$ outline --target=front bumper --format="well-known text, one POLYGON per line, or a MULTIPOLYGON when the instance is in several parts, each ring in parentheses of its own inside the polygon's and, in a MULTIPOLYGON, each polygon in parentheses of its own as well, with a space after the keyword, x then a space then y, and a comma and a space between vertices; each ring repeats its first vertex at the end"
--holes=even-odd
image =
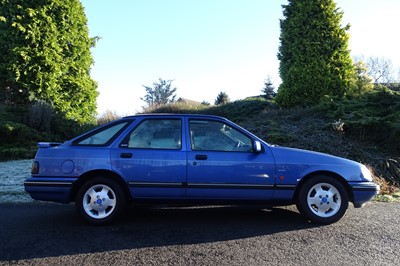
POLYGON ((36 200, 57 202, 62 203, 69 203, 71 200, 71 193, 73 184, 78 178, 41 178, 33 177, 28 179, 24 183, 25 191, 29 193, 32 198, 36 200))
POLYGON ((354 207, 359 208, 364 206, 366 202, 370 201, 374 196, 378 194, 380 190, 380 186, 372 182, 351 182, 349 183, 352 189, 353 193, 353 201, 354 207))

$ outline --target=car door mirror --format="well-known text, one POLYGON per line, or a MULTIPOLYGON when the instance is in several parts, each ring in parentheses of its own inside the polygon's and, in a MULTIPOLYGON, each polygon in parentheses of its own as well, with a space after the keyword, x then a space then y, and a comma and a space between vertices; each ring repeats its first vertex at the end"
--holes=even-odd
POLYGON ((256 140, 254 141, 253 142, 253 152, 256 153, 261 153, 262 151, 262 146, 260 142, 256 140))

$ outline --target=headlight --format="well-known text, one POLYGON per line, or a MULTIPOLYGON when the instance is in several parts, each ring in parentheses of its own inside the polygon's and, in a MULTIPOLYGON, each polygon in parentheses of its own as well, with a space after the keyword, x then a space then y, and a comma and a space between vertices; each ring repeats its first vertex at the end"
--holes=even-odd
POLYGON ((362 165, 361 170, 361 176, 362 174, 361 178, 366 179, 368 181, 372 181, 372 175, 371 173, 365 165, 362 165))

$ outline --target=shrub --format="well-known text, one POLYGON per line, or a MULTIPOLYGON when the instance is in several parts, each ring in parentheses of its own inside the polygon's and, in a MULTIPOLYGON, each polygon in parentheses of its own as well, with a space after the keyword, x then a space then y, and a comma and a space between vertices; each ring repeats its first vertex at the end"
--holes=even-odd
POLYGON ((200 105, 193 105, 181 102, 176 102, 174 103, 168 104, 155 107, 151 108, 146 108, 143 113, 178 113, 182 114, 187 113, 202 113, 206 108, 207 110, 208 106, 202 104, 200 105))
POLYGON ((6 160, 25 159, 32 159, 36 153, 36 149, 33 148, 31 149, 24 147, 16 147, 0 146, 0 160, 6 160))
POLYGON ((397 156, 400 152, 400 92, 393 91, 386 88, 378 88, 380 89, 365 93, 360 97, 340 100, 334 99, 330 101, 326 100, 320 103, 315 109, 321 112, 325 112, 326 116, 334 120, 341 120, 344 124, 343 130, 346 135, 358 141, 371 143, 374 145, 378 145, 397 156))
POLYGON ((100 125, 107 124, 105 123, 111 122, 120 118, 120 117, 117 113, 110 110, 106 110, 97 120, 97 124, 100 125))
POLYGON ((52 108, 50 104, 42 101, 39 101, 34 103, 31 107, 31 109, 29 117, 28 125, 33 128, 40 131, 45 131, 49 132, 51 127, 51 122, 53 113, 52 108))
POLYGON ((37 139, 38 135, 35 131, 25 125, 20 123, 11 122, 7 122, 5 123, 1 123, 0 126, 0 144, 18 143, 22 146, 31 144, 35 139, 37 139))
POLYGON ((196 105, 191 105, 183 103, 176 103, 164 105, 150 110, 146 110, 146 113, 173 113, 204 114, 215 115, 225 117, 233 121, 238 122, 243 121, 247 119, 252 116, 256 115, 263 111, 276 109, 276 106, 272 102, 267 100, 263 98, 249 98, 244 100, 240 100, 216 106, 196 105))

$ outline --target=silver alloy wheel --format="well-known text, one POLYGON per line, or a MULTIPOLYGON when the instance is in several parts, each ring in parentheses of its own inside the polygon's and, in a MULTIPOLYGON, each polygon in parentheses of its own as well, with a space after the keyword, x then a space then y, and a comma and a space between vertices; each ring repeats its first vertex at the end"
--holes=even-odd
POLYGON ((83 208, 87 215, 93 218, 98 219, 103 219, 111 215, 115 209, 117 204, 115 192, 108 186, 103 184, 96 184, 88 189, 85 193, 82 200, 83 208))
POLYGON ((327 217, 331 217, 337 213, 341 209, 342 199, 340 193, 336 187, 331 184, 327 183, 318 183, 311 188, 308 192, 307 197, 307 205, 314 214, 320 217, 326 218, 327 217))

